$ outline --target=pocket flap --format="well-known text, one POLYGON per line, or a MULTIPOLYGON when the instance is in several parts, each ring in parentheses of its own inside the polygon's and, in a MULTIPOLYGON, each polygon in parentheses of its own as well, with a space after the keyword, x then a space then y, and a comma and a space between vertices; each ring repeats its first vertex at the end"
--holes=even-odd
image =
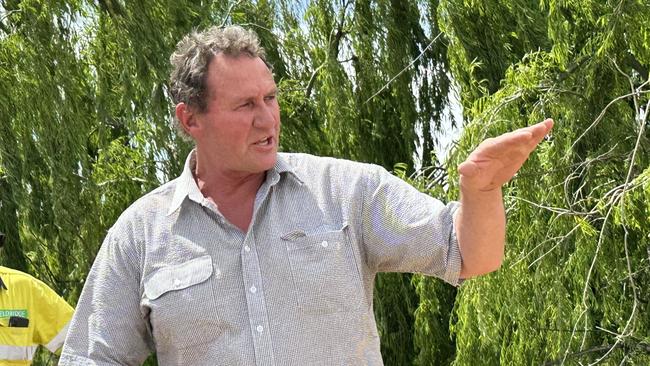
POLYGON ((208 255, 190 260, 180 264, 164 267, 153 273, 144 285, 145 296, 152 300, 156 299, 166 292, 183 289, 206 281, 212 274, 213 270, 211 257, 208 255))
POLYGON ((317 246, 322 246, 326 248, 330 243, 331 240, 333 244, 345 242, 346 238, 345 230, 348 226, 347 221, 339 228, 333 229, 325 227, 321 228, 318 231, 308 232, 298 229, 290 232, 281 236, 281 239, 287 241, 287 250, 293 250, 317 246))

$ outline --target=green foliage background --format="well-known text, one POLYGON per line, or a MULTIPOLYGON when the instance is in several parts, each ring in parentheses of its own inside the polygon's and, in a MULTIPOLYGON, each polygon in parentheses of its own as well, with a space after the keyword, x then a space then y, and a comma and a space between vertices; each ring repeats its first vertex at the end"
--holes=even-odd
MULTIPOLYGON (((180 140, 170 127, 171 111, 168 93, 169 56, 176 42, 191 29, 234 23, 256 29, 267 51, 281 91, 282 149, 350 158, 384 165, 428 193, 446 200, 457 199, 456 166, 483 139, 551 117, 557 121, 553 132, 504 191, 509 220, 506 259, 500 272, 465 282, 458 290, 420 275, 382 275, 377 280, 375 308, 386 365, 609 364, 650 365, 650 189, 648 112, 650 105, 650 3, 643 0, 500 0, 415 0, 259 1, 0 0, 0 229, 9 236, 0 263, 35 274, 74 304, 106 230, 133 200, 179 173, 190 146, 180 140), (434 148, 454 106, 449 97, 452 89, 459 90, 464 132, 445 163, 436 157, 434 148)), ((55 364, 56 360, 42 353, 34 364, 55 364)))

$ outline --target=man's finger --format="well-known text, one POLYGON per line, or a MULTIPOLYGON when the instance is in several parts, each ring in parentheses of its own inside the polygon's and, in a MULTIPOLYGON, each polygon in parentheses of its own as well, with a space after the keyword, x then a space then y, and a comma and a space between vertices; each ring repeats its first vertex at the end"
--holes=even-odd
POLYGON ((511 155, 513 151, 520 150, 524 147, 524 150, 530 150, 529 146, 533 140, 533 136, 531 131, 523 130, 518 130, 490 139, 486 140, 477 147, 470 155, 470 160, 478 159, 481 160, 481 157, 498 158, 504 155, 511 155))
POLYGON ((476 153, 485 154, 489 156, 498 156, 511 153, 512 149, 520 150, 524 148, 526 154, 530 153, 544 138, 552 128, 554 123, 552 119, 548 119, 544 121, 531 126, 519 129, 487 140, 477 148, 476 153))
POLYGON ((527 128, 532 134, 533 139, 535 142, 537 144, 542 141, 544 137, 548 134, 553 127, 554 123, 553 119, 547 119, 544 121, 536 124, 527 128))
POLYGON ((464 176, 468 178, 471 178, 475 176, 479 173, 479 169, 476 163, 475 163, 471 161, 465 161, 458 166, 458 170, 459 174, 464 176))

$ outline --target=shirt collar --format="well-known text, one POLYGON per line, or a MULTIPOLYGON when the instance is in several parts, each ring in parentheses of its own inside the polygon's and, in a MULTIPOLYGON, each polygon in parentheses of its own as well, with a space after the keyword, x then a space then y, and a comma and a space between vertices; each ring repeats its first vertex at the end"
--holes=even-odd
MULTIPOLYGON (((276 162, 274 166, 271 170, 270 173, 274 175, 277 174, 278 176, 282 173, 288 173, 295 178, 300 185, 304 184, 304 181, 300 177, 293 166, 289 164, 286 158, 280 153, 277 154, 276 162)), ((269 176, 267 173, 267 177, 269 176)))
POLYGON ((192 150, 186 159, 183 170, 180 176, 178 177, 171 203, 167 215, 170 215, 178 209, 187 196, 200 203, 203 197, 195 181, 193 173, 196 166, 196 154, 195 150, 192 150))
MULTIPOLYGON (((185 162, 183 171, 177 181, 171 203, 167 215, 170 215, 178 209, 187 197, 196 202, 202 202, 204 198, 197 185, 193 173, 196 167, 196 152, 194 148, 189 154, 185 162)), ((267 171, 266 179, 270 180, 270 184, 276 184, 280 179, 281 173, 289 173, 296 179, 298 183, 302 185, 303 181, 295 171, 294 167, 290 165, 282 155, 278 153, 274 167, 267 171)))

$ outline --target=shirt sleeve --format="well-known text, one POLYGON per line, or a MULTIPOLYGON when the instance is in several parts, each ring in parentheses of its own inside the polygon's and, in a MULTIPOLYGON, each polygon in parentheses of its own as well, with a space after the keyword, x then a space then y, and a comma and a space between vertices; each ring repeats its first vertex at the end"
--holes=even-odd
POLYGON ((58 365, 141 365, 153 350, 150 330, 148 326, 148 319, 140 310, 140 282, 139 257, 137 253, 135 241, 121 238, 112 229, 104 241, 87 278, 74 314, 60 360, 58 365))
POLYGON ((363 207, 363 243, 368 265, 378 272, 412 272, 438 277, 455 286, 460 284, 461 257, 454 225, 454 214, 461 205, 457 202, 451 202, 445 205, 441 201, 420 192, 405 182, 389 173, 381 167, 374 167, 366 182, 363 207))
POLYGON ((67 332, 70 320, 74 311, 72 307, 52 289, 42 282, 34 279, 32 289, 34 309, 32 316, 32 320, 34 323, 33 342, 44 346, 52 352, 59 350, 63 345, 67 332))

